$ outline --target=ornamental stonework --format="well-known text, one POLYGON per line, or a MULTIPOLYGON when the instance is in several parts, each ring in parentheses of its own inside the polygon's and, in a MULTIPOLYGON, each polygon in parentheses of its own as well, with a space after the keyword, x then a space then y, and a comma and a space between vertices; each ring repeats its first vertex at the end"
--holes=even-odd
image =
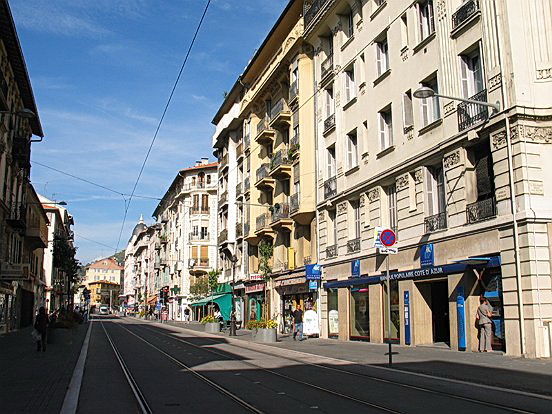
POLYGON ((396 188, 397 190, 401 190, 404 189, 408 187, 408 174, 403 174, 405 175, 399 176, 396 180, 396 188))
POLYGON ((523 138, 530 141, 544 143, 548 144, 552 142, 552 127, 537 127, 521 125, 517 125, 519 136, 519 138, 523 138))
POLYGON ((488 82, 489 91, 493 91, 502 85, 501 84, 502 78, 501 73, 498 73, 498 74, 489 79, 488 82))
POLYGON ((363 208, 365 205, 365 196, 362 195, 359 200, 360 207, 363 208))
POLYGON ((343 203, 338 204, 337 208, 338 212, 338 214, 344 214, 347 210, 347 203, 345 202, 341 202, 343 203))
POLYGON ((415 183, 422 183, 423 181, 423 171, 420 167, 419 169, 415 170, 414 175, 414 179, 415 183))
POLYGON ((541 80, 552 79, 552 67, 550 68, 538 69, 536 72, 536 78, 537 80, 541 80))
POLYGON ((492 136, 492 144, 494 149, 496 150, 504 146, 506 142, 506 131, 502 131, 497 133, 492 136))
POLYGON ((460 162, 460 152, 456 151, 444 157, 444 167, 448 169, 456 165, 460 162))
POLYGON ((379 199, 380 195, 380 191, 379 187, 376 187, 368 192, 367 195, 369 201, 372 202, 376 201, 379 199))

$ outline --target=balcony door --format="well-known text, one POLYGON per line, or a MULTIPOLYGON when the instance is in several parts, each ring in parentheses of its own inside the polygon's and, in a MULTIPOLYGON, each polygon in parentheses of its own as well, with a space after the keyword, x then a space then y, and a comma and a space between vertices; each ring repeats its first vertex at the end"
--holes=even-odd
POLYGON ((427 216, 432 216, 446 212, 446 196, 444 182, 444 174, 442 165, 426 167, 426 182, 427 216))
POLYGON ((461 74, 461 81, 462 91, 464 98, 469 99, 485 89, 483 70, 479 49, 469 54, 463 55, 460 56, 461 74))
POLYGON ((336 174, 336 161, 335 146, 334 146, 327 148, 327 170, 328 174, 327 179, 329 179, 335 176, 336 174))

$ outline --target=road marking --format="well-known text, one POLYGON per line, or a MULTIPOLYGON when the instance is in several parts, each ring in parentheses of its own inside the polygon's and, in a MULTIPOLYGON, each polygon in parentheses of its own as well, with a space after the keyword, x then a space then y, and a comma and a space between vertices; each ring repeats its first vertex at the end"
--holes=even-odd
POLYGON ((80 393, 88 349, 92 325, 92 320, 90 320, 86 335, 76 364, 72 376, 70 383, 66 392, 60 414, 74 414, 77 410, 80 393))

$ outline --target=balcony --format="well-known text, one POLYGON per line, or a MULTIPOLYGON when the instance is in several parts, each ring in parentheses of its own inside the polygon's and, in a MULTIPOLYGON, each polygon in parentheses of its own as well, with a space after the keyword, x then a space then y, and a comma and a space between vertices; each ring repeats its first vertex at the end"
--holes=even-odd
POLYGON ((250 189, 250 178, 248 175, 244 180, 244 193, 248 193, 250 189))
POLYGON ((477 223, 478 222, 487 220, 496 217, 497 213, 496 208, 496 201, 494 197, 493 197, 467 205, 466 212, 466 218, 467 224, 477 223))
POLYGON ((330 1, 331 0, 314 0, 311 4, 308 10, 304 11, 304 25, 305 29, 312 23, 319 12, 324 6, 324 5, 330 1))
POLYGON ((295 100, 298 96, 299 92, 299 88, 298 81, 294 81, 290 86, 289 93, 289 99, 290 103, 295 101, 295 100))
POLYGON ((192 241, 209 241, 210 237, 209 233, 201 233, 201 232, 197 234, 191 233, 189 233, 189 240, 192 241))
POLYGON ((209 267, 209 260, 208 256, 207 258, 201 257, 203 258, 191 258, 189 262, 189 266, 190 270, 203 270, 209 267))
POLYGON ((30 157, 30 144, 29 140, 23 137, 15 137, 13 142, 12 157, 14 161, 18 164, 20 168, 31 168, 30 157))
POLYGON ((298 211, 299 211, 300 203, 300 193, 294 193, 290 198, 290 213, 292 214, 298 211))
POLYGON ((237 159, 239 159, 243 156, 243 152, 244 146, 243 148, 243 143, 241 143, 237 146, 236 151, 236 155, 237 159))
POLYGON ((245 222, 247 223, 244 223, 244 235, 247 236, 249 234, 250 230, 250 226, 249 222, 245 222))
POLYGON ((245 134, 243 138, 243 146, 246 151, 250 146, 250 136, 249 134, 245 134))
POLYGON ((272 236, 275 234, 274 233, 270 226, 271 219, 271 215, 268 213, 264 213, 256 217, 256 234, 260 236, 272 236))
POLYGON ((228 154, 225 154, 219 161, 219 168, 220 170, 224 170, 227 166, 228 168, 228 162, 229 158, 228 154))
POLYGON ((425 233, 431 233, 436 231, 443 230, 447 229, 447 215, 446 211, 441 213, 424 218, 425 233))
MULTIPOLYGON (((488 107, 474 103, 462 102, 457 105, 458 125, 459 132, 466 130, 482 121, 486 120, 488 117, 488 107)), ((484 89, 468 99, 471 100, 485 102, 487 101, 487 91, 484 89)))
POLYGON ((220 232, 217 239, 218 245, 220 245, 224 243, 228 240, 228 230, 226 229, 224 229, 220 231, 220 232))
POLYGON ((329 132, 333 129, 335 128, 335 113, 334 113, 330 115, 324 120, 324 125, 323 134, 325 134, 329 132))
POLYGON ((7 223, 13 228, 24 229, 26 226, 26 205, 21 202, 15 202, 11 204, 10 209, 9 215, 6 219, 7 223))
POLYGON ((225 190, 224 192, 220 194, 219 199, 219 208, 223 207, 228 201, 228 192, 225 190))
POLYGON ((356 239, 348 240, 347 245, 347 251, 348 253, 352 253, 359 252, 360 250, 360 246, 361 242, 360 238, 354 238, 356 239))
POLYGON ((291 231, 293 222, 290 218, 290 207, 289 203, 285 202, 286 203, 279 203, 279 208, 273 207, 271 221, 271 226, 276 229, 281 228, 286 230, 291 231))
POLYGON ((297 133, 291 138, 290 143, 290 147, 295 149, 298 151, 300 148, 300 137, 299 133, 297 133))
POLYGON ((239 223, 236 223, 236 238, 242 238, 243 236, 243 224, 241 222, 237 222, 239 223))
POLYGON ((258 144, 264 144, 273 143, 275 136, 275 129, 270 128, 269 124, 268 119, 265 118, 260 120, 259 124, 257 126, 257 134, 255 140, 258 144))
POLYGON ((161 234, 159 238, 161 243, 162 244, 166 244, 168 243, 168 239, 169 239, 167 234, 162 234, 162 236, 161 234))
POLYGON ((338 249, 337 248, 337 244, 335 244, 326 247, 326 259, 333 258, 337 256, 338 249))
POLYGON ((216 190, 216 183, 215 181, 208 183, 204 181, 196 181, 198 182, 193 182, 189 184, 184 185, 182 188, 181 193, 185 193, 189 192, 193 190, 200 190, 205 189, 212 190, 216 190))
POLYGON ((452 16, 452 30, 454 31, 461 26, 471 18, 479 13, 480 9, 478 0, 466 0, 461 6, 452 16))
POLYGON ((271 176, 275 178, 287 178, 291 177, 291 168, 292 161, 288 158, 289 152, 287 148, 286 149, 282 149, 273 154, 270 165, 271 169, 271 176))
POLYGON ((6 80, 4 74, 0 68, 0 110, 4 111, 8 110, 7 101, 9 88, 6 80))
POLYGON ((335 176, 330 178, 324 182, 324 199, 328 199, 334 197, 337 193, 337 180, 335 176))
POLYGON ((25 236, 28 241, 29 245, 34 249, 39 248, 46 248, 48 245, 48 230, 46 224, 42 226, 40 220, 36 220, 31 223, 29 222, 25 232, 25 236))
POLYGON ((243 189, 242 184, 240 181, 236 186, 236 197, 240 197, 243 193, 243 189))
POLYGON ((276 127, 289 128, 291 121, 291 111, 290 111, 287 103, 284 98, 280 98, 272 108, 270 114, 270 127, 276 127))
POLYGON ((270 176, 270 163, 265 163, 258 168, 256 172, 256 180, 257 178, 256 186, 260 188, 274 188, 274 180, 270 176))
POLYGON ((323 83, 333 74, 334 65, 333 60, 333 54, 331 54, 322 62, 321 67, 321 78, 320 82, 323 83))
POLYGON ((190 209, 190 213, 193 214, 209 214, 209 207, 204 206, 200 207, 196 206, 192 206, 190 209))

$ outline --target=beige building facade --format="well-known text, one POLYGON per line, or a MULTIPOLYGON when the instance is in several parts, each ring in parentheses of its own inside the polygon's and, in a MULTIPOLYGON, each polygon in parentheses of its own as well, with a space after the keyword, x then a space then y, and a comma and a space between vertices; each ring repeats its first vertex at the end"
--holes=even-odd
POLYGON ((550 157, 552 80, 550 55, 552 39, 549 17, 552 7, 550 0, 519 1, 465 0, 376 1, 318 0, 304 3, 304 39, 314 47, 316 126, 318 236, 324 283, 321 307, 321 336, 382 342, 387 339, 387 290, 382 280, 387 255, 378 254, 373 244, 378 227, 391 228, 397 233, 399 254, 390 255, 391 283, 391 340, 410 345, 444 343, 454 349, 477 350, 477 331, 474 325, 479 296, 486 296, 493 306, 494 347, 511 355, 550 356, 551 344, 552 295, 550 270, 552 169, 545 164, 550 157), (442 97, 417 99, 413 92, 425 86, 442 95, 498 104, 499 110, 442 97), (358 259, 361 271, 353 276, 353 267, 358 259), (457 312, 462 301, 465 312, 457 312))

